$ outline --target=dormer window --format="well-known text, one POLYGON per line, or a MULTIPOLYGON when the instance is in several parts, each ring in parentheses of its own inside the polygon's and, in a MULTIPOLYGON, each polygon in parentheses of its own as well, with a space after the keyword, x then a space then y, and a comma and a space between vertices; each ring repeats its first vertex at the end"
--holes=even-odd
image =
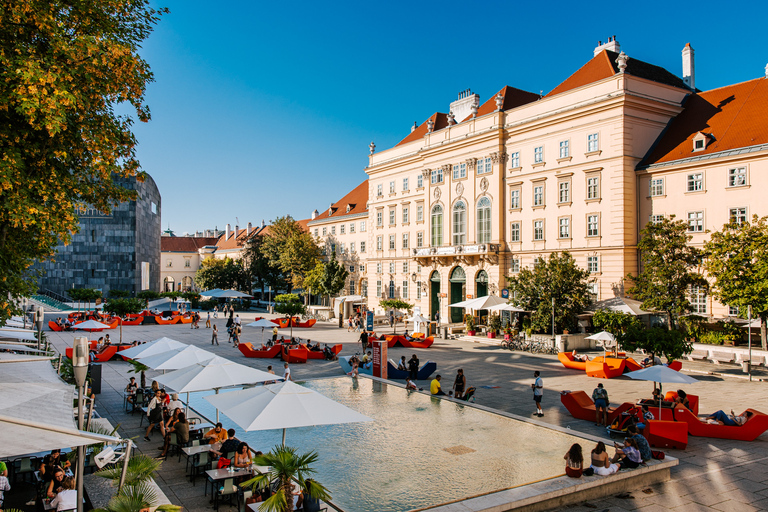
POLYGON ((351 205, 348 204, 346 207, 346 213, 349 213, 350 212, 352 208, 351 209, 351 205))
POLYGON ((708 144, 709 136, 699 131, 693 138, 693 152, 701 151, 705 150, 708 144))

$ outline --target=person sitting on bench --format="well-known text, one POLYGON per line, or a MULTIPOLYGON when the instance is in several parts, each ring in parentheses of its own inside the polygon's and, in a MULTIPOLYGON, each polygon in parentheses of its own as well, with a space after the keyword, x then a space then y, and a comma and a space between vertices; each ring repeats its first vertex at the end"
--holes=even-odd
POLYGON ((747 411, 742 415, 736 415, 732 409, 730 416, 721 410, 719 410, 701 421, 706 423, 730 426, 743 426, 754 413, 747 411))
POLYGON ((572 352, 572 355, 573 361, 580 362, 585 362, 589 360, 588 356, 584 354, 577 354, 577 350, 575 348, 572 352))

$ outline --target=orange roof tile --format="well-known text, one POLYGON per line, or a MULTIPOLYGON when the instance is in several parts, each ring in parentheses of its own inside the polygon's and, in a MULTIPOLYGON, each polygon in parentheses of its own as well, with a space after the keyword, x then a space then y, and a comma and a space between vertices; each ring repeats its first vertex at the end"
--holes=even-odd
POLYGON ((175 237, 163 236, 161 239, 161 252, 196 252, 201 248, 207 245, 216 245, 217 239, 216 237, 175 237))
POLYGON ((684 111, 673 119, 640 165, 644 166, 694 157, 768 143, 768 125, 765 121, 768 117, 768 79, 760 78, 749 81, 691 95, 684 103, 684 111), (705 150, 693 152, 693 138, 700 132, 706 134, 708 141, 705 150))
POLYGON ((220 235, 216 244, 218 250, 222 250, 239 249, 243 247, 248 239, 261 231, 263 232, 260 226, 258 226, 251 229, 250 235, 247 234, 247 230, 244 228, 240 228, 236 238, 233 230, 231 231, 228 239, 225 234, 220 235))
MULTIPOLYGON (((496 94, 495 94, 478 108, 478 117, 494 112, 497 108, 495 99, 498 94, 503 94, 504 100, 502 110, 509 110, 539 100, 540 96, 537 94, 515 88, 509 86, 505 86, 496 94)), ((460 122, 471 119, 471 115, 460 122)))
POLYGON ((433 131, 439 130, 448 126, 448 121, 447 114, 441 113, 435 113, 426 120, 406 137, 399 142, 396 146, 404 144, 421 139, 427 134, 428 127, 428 123, 431 119, 434 124, 433 131))
MULTIPOLYGON (((364 213, 368 211, 367 204, 369 191, 367 179, 338 201, 332 204, 330 208, 321 213, 314 219, 307 219, 307 222, 311 222, 330 219, 331 218, 364 213), (349 210, 346 209, 349 205, 349 210)), ((306 223, 302 228, 307 228, 306 223)))
MULTIPOLYGON (((618 67, 615 61, 619 54, 609 50, 603 50, 545 96, 549 97, 596 82, 614 75, 619 71, 618 67)), ((660 83, 684 89, 689 89, 681 79, 663 68, 634 58, 630 55, 625 72, 628 74, 660 83)))

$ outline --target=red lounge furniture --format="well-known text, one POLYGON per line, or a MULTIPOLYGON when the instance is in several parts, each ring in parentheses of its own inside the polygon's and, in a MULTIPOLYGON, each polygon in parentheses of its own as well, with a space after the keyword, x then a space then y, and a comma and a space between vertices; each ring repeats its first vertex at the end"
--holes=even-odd
POLYGON ((155 322, 160 325, 170 325, 178 323, 181 317, 179 316, 175 316, 167 320, 164 319, 160 316, 155 316, 155 322))
POLYGON ((746 409, 754 414, 743 426, 729 426, 705 423, 690 411, 681 405, 677 405, 674 409, 662 409, 662 420, 675 421, 679 423, 686 423, 688 427, 688 433, 693 436, 748 441, 752 441, 765 432, 768 428, 768 416, 760 412, 753 409, 746 409))
POLYGON ((252 358, 272 358, 276 357, 280 354, 281 348, 279 344, 265 350, 260 350, 254 349, 252 343, 249 342, 245 343, 239 343, 238 348, 245 357, 252 358))
POLYGON ((291 320, 290 318, 280 318, 276 319, 271 319, 270 321, 276 324, 281 328, 288 328, 291 320))
POLYGON ((687 447, 688 439, 688 429, 686 424, 682 422, 659 420, 647 420, 643 433, 651 446, 662 448, 671 448, 683 450, 687 447))
MULTIPOLYGON (((119 351, 132 347, 128 344, 118 345, 110 345, 104 349, 101 353, 97 352, 97 340, 90 340, 89 347, 93 362, 106 362, 114 358, 119 351)), ((72 348, 68 347, 65 351, 66 357, 72 359, 72 348)))
MULTIPOLYGON (((98 345, 98 340, 89 340, 89 351, 95 351, 98 345)), ((65 351, 65 356, 71 359, 72 357, 72 352, 73 348, 71 347, 67 347, 65 351)))
MULTIPOLYGON (((307 359, 315 359, 320 360, 325 359, 325 355, 323 351, 315 351, 307 350, 307 359)), ((337 344, 329 348, 335 354, 333 355, 338 356, 342 349, 342 344, 337 344)))
POLYGON ((178 323, 187 324, 189 324, 193 322, 193 318, 191 315, 189 316, 184 315, 179 317, 178 323))
POLYGON ((644 368, 643 367, 643 366, 637 362, 632 358, 626 358, 625 361, 625 373, 628 372, 636 371, 644 368))
POLYGON ((299 322, 295 319, 293 319, 292 322, 293 327, 302 328, 310 328, 314 326, 317 320, 315 319, 310 319, 304 322, 299 322))
MULTIPOLYGON (((697 395, 687 394, 688 399, 691 412, 698 417, 699 411, 699 398, 697 395)), ((676 391, 669 391, 665 393, 664 401, 673 402, 677 399, 678 395, 676 391)), ((650 412, 653 412, 652 407, 650 412)))
POLYGON ((386 335, 385 340, 389 343, 387 343, 389 348, 392 348, 399 344, 402 346, 407 346, 402 343, 407 342, 404 336, 400 335, 386 335))
POLYGON ((54 321, 49 321, 48 324, 49 328, 51 331, 60 332, 65 330, 65 326, 60 326, 54 321))
POLYGON ((412 348, 429 348, 434 342, 434 337, 430 336, 423 341, 410 341, 406 340, 401 344, 405 347, 412 348))
MULTIPOLYGON (((588 394, 583 391, 578 391, 561 394, 561 401, 571 415, 575 418, 587 421, 594 422, 596 418, 596 412, 594 403, 588 394)), ((614 408, 608 406, 608 416, 609 424, 614 422, 615 419, 622 413, 637 406, 628 402, 626 402, 614 408)))
POLYGON ((682 362, 680 361, 673 361, 668 363, 669 368, 679 372, 682 368, 682 362))
POLYGON ((620 376, 624 373, 626 363, 625 359, 611 358, 610 357, 606 358, 599 356, 585 363, 586 374, 591 377, 604 378, 610 379, 620 376))
POLYGON ((306 363, 308 358, 309 351, 302 346, 295 348, 288 348, 288 345, 285 345, 282 354, 282 358, 284 362, 291 363, 306 363))
POLYGON ((574 369, 584 371, 586 370, 586 362, 578 361, 574 361, 572 352, 558 352, 558 358, 565 368, 574 369))
POLYGON ((134 318, 130 316, 128 320, 121 320, 122 326, 137 325, 141 325, 143 322, 144 318, 142 316, 138 316, 134 318))

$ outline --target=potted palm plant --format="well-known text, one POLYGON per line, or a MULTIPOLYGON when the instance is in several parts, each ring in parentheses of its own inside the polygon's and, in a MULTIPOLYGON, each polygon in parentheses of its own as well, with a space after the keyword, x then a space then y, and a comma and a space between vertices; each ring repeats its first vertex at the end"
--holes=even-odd
POLYGON ((474 317, 470 314, 466 314, 464 318, 465 325, 467 332, 468 336, 475 336, 476 333, 475 328, 475 322, 474 317))
POLYGON ((488 338, 496 338, 497 334, 501 328, 501 319, 499 314, 494 313, 489 316, 489 329, 487 333, 488 338))

